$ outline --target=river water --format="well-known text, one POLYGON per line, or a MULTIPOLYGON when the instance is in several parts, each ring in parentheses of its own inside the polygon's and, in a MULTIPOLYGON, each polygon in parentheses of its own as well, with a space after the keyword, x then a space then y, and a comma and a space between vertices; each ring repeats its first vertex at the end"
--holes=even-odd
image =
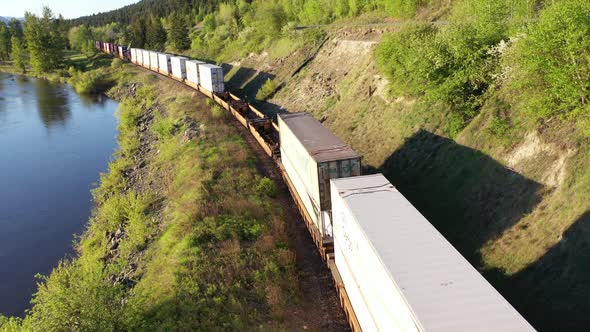
POLYGON ((116 147, 116 121, 115 112, 119 104, 105 97, 89 97, 77 95, 69 85, 53 84, 44 80, 0 73, 0 314, 23 316, 36 287, 35 273, 48 274, 60 259, 73 254, 72 243, 75 234, 81 234, 90 215, 92 200, 90 190, 96 186, 99 179, 99 173, 107 170, 110 157, 116 147))

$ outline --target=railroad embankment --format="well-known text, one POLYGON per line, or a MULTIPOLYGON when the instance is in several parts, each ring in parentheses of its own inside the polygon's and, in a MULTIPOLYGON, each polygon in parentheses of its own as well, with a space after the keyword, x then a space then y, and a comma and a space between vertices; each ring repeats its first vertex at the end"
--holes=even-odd
POLYGON ((424 98, 393 93, 385 76, 378 68, 375 51, 385 36, 399 30, 400 25, 387 23, 352 24, 324 28, 323 37, 294 49, 290 54, 277 57, 273 49, 228 61, 228 86, 253 100, 268 78, 279 88, 260 106, 267 111, 309 112, 362 155, 366 173, 382 172, 484 275, 533 325, 542 330, 560 329, 566 324, 570 330, 584 329, 587 322, 590 270, 586 267, 589 260, 590 190, 590 143, 575 124, 556 117, 541 122, 532 120, 518 110, 519 95, 508 85, 499 85, 487 95, 478 115, 464 128, 449 136, 452 116, 442 103, 425 102, 424 98))
MULTIPOLYGON (((182 84, 131 65, 103 66, 98 72, 74 73, 79 81, 100 76, 99 84, 112 83, 106 94, 120 102, 118 149, 93 196, 96 205, 86 230, 75 242, 77 257, 63 260, 50 275, 42 278, 31 309, 24 319, 0 317, 1 330, 194 330, 343 330, 347 326, 328 272, 304 228, 299 226, 298 216, 271 163, 265 163, 255 144, 244 139, 234 119, 222 109, 209 103, 200 93, 182 84)), ((92 91, 93 84, 83 85, 92 91)))

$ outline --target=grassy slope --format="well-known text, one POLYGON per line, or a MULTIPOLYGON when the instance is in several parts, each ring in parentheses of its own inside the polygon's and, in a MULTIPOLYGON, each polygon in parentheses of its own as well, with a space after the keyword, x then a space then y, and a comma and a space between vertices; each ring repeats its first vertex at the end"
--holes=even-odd
MULTIPOLYGON (((565 326, 571 329, 580 329, 586 326, 588 318, 590 289, 587 285, 590 275, 588 246, 590 241, 588 234, 590 218, 590 177, 587 170, 590 165, 589 142, 571 125, 555 120, 540 126, 512 110, 510 104, 517 98, 501 87, 489 98, 480 115, 453 140, 445 136, 442 129, 447 125, 444 106, 426 107, 421 101, 403 96, 391 96, 387 90, 387 82, 375 68, 373 51, 384 32, 396 31, 395 25, 358 26, 355 19, 345 25, 328 29, 328 41, 313 60, 297 75, 288 81, 279 79, 285 85, 265 106, 270 111, 283 107, 290 111, 309 111, 363 155, 367 172, 383 172, 454 245, 539 329, 551 330, 565 326), (502 129, 494 121, 498 113, 505 114, 509 125, 502 129)), ((296 55, 287 56, 277 60, 263 54, 235 60, 243 67, 256 69, 252 75, 280 76, 298 66, 280 67, 296 55)), ((239 81, 229 74, 229 86, 240 86, 239 81)), ((310 52, 303 47, 297 52, 310 52)))
POLYGON ((75 246, 81 257, 72 261, 64 261, 40 286, 34 300, 35 305, 23 322, 14 319, 2 326, 5 319, 0 317, 0 330, 108 330, 117 329, 168 330, 174 327, 183 330, 240 329, 296 329, 306 323, 299 313, 306 311, 301 305, 294 256, 287 244, 282 208, 275 198, 275 186, 272 181, 257 175, 253 153, 231 125, 226 113, 205 103, 205 99, 196 92, 172 81, 158 79, 156 75, 128 66, 116 69, 101 68, 118 84, 108 92, 120 101, 119 149, 108 173, 101 176, 101 185, 94 193, 96 207, 87 229, 75 246))

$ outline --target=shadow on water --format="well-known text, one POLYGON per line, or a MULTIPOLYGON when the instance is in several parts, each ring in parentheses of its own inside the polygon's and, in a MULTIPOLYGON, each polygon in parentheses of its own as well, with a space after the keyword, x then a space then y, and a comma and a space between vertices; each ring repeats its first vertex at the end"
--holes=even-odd
POLYGON ((60 84, 54 84, 42 79, 38 79, 34 81, 37 104, 39 112, 39 116, 45 127, 49 128, 55 125, 60 125, 65 126, 71 115, 66 91, 64 91, 64 86, 60 84))

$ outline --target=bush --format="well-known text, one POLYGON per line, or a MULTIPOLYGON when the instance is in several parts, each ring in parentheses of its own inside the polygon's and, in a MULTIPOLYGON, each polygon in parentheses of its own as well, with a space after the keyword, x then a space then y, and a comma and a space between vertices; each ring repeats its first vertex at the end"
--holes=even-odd
POLYGON ((590 52, 590 2, 584 0, 555 1, 541 12, 538 22, 529 28, 527 36, 522 40, 516 42, 513 54, 514 58, 509 58, 510 64, 517 64, 512 79, 513 86, 519 93, 519 98, 522 102, 523 107, 536 116, 541 117, 547 117, 557 115, 573 119, 590 114, 590 90, 587 85, 590 80, 590 60, 587 56, 590 52))
POLYGON ((259 100, 265 100, 271 96, 275 91, 277 87, 275 81, 269 78, 261 87, 258 91, 256 95, 256 99, 259 100))
POLYGON ((106 71, 100 69, 81 73, 82 72, 75 72, 73 76, 67 81, 73 86, 77 93, 84 94, 96 94, 105 92, 109 88, 114 84, 112 80, 106 71))
POLYGON ((122 67, 123 63, 122 59, 116 58, 111 62, 111 67, 114 69, 118 69, 122 67))
POLYGON ((211 108, 211 113, 214 118, 222 118, 226 114, 224 109, 223 109, 217 105, 216 105, 212 107, 211 108))
POLYGON ((257 190, 259 194, 269 197, 275 197, 277 191, 275 183, 271 179, 264 177, 259 181, 257 186, 256 189, 257 190))
POLYGON ((386 74, 392 83, 392 92, 405 95, 424 96, 424 100, 431 105, 442 102, 451 109, 447 131, 452 136, 459 132, 477 114, 484 101, 486 91, 494 84, 500 70, 500 54, 495 47, 507 38, 508 26, 508 12, 506 3, 502 0, 486 1, 480 0, 462 2, 454 8, 448 25, 438 28, 429 24, 409 25, 403 28, 400 32, 386 37, 376 50, 377 66, 386 74))

